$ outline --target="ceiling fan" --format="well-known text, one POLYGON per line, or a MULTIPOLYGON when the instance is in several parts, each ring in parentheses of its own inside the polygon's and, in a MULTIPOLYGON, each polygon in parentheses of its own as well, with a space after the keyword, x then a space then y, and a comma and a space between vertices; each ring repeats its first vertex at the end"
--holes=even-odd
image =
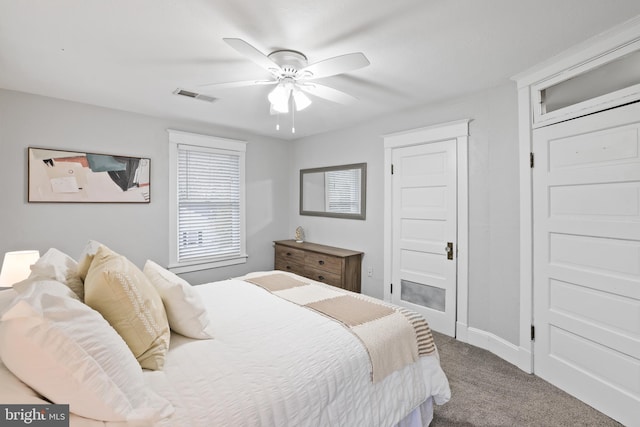
POLYGON ((298 112, 310 105, 311 101, 305 93, 334 102, 342 104, 349 104, 357 99, 353 96, 325 85, 318 84, 313 80, 349 72, 367 66, 370 62, 362 52, 341 55, 308 65, 307 57, 303 53, 293 50, 277 50, 266 55, 242 39, 234 38, 223 38, 224 42, 244 56, 272 74, 271 80, 254 80, 200 85, 209 89, 217 89, 259 85, 277 85, 268 95, 272 113, 288 113, 290 107, 298 112))

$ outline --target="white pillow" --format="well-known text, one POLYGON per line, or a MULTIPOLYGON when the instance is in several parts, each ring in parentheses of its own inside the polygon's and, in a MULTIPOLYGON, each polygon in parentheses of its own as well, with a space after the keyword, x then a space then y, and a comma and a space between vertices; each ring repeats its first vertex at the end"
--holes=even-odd
POLYGON ((0 401, 3 405, 8 404, 50 404, 45 400, 7 369, 7 367, 0 361, 0 384, 3 384, 0 388, 0 401))
POLYGON ((44 279, 36 277, 29 277, 29 278, 17 283, 13 285, 13 289, 18 293, 20 298, 25 299, 34 298, 37 294, 44 293, 79 300, 77 294, 71 290, 68 286, 56 280, 50 279, 44 279))
POLYGON ((43 292, 34 291, 29 294, 17 297, 16 302, 2 317, 0 324, 0 355, 5 365, 20 379, 51 402, 70 405, 70 411, 84 417, 105 421, 129 421, 156 420, 170 415, 173 411, 171 404, 151 391, 145 386, 140 366, 122 339, 100 314, 75 299, 43 292))
POLYGON ((213 330, 207 311, 198 294, 194 291, 189 283, 150 260, 146 261, 143 271, 145 275, 157 290, 165 307, 170 328, 181 335, 197 339, 206 339, 213 338, 213 330))
POLYGON ((78 274, 77 263, 74 259, 62 252, 54 248, 50 248, 47 252, 38 259, 31 267, 31 273, 28 279, 48 279, 60 282, 69 287, 78 297, 82 301, 84 297, 84 288, 83 283, 78 274))
POLYGON ((0 290, 0 318, 4 313, 12 304, 14 299, 17 295, 15 289, 11 289, 0 290))

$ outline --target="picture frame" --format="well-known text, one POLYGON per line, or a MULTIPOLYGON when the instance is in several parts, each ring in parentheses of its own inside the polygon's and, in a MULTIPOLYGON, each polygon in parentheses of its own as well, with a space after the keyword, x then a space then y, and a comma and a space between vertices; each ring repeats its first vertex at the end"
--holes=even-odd
POLYGON ((74 151, 46 148, 28 147, 28 202, 33 203, 150 203, 150 176, 151 158, 74 151))

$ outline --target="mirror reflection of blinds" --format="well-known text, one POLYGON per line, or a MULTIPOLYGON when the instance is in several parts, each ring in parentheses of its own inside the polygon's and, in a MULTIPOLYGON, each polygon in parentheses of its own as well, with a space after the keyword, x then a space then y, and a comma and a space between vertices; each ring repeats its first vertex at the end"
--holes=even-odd
POLYGON ((178 261, 186 261, 203 258, 213 258, 235 254, 240 255, 241 247, 240 212, 240 163, 239 156, 218 151, 179 145, 178 150, 178 261))
POLYGON ((342 213, 360 213, 360 181, 361 173, 360 169, 350 169, 346 170, 330 171, 326 172, 327 200, 327 209, 329 212, 342 213))

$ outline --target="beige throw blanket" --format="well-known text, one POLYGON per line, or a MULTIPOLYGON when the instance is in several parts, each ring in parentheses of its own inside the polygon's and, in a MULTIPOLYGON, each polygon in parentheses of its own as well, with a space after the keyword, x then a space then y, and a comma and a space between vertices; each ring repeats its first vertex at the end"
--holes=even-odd
POLYGON ((425 319, 418 314, 409 310, 385 303, 377 299, 320 283, 291 273, 275 272, 257 276, 251 275, 242 279, 261 287, 277 296, 317 312, 340 323, 357 337, 362 342, 368 353, 371 363, 371 374, 373 383, 380 381, 393 372, 417 361, 420 356, 434 354, 436 350, 431 331, 425 319))

